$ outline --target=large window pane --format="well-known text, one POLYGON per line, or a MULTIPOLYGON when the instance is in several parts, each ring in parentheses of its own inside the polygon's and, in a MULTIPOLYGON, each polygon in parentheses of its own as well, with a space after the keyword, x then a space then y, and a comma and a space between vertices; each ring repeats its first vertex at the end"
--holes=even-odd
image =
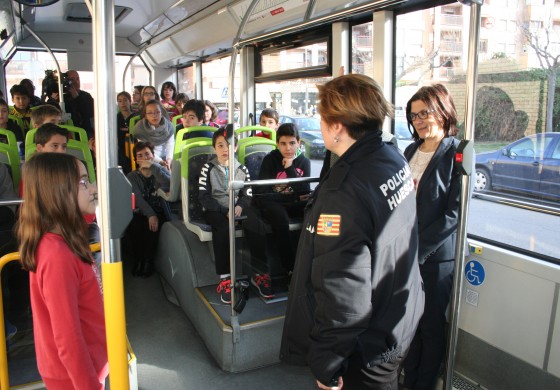
POLYGON ((264 74, 297 69, 303 69, 318 66, 324 66, 328 64, 328 58, 327 41, 320 42, 295 48, 286 49, 269 53, 263 53, 261 63, 263 75, 264 74))
POLYGON ((373 76, 373 22, 368 22, 363 24, 352 26, 352 57, 351 72, 373 76))
MULTIPOLYGON (((5 70, 7 87, 7 93, 5 97, 10 105, 12 102, 9 90, 14 84, 19 84, 22 79, 27 78, 32 80, 36 88, 35 95, 39 96, 42 92, 42 82, 45 77, 45 71, 50 70, 56 70, 56 64, 48 52, 26 51, 17 51, 7 65, 5 70)), ((66 53, 54 53, 63 73, 67 69, 67 58, 66 53)))
MULTIPOLYGON (((481 23, 478 84, 474 135, 477 154, 477 173, 472 178, 475 182, 475 196, 471 201, 468 232, 473 235, 552 257, 557 257, 557 227, 557 217, 510 205, 519 200, 556 207, 560 206, 560 185, 556 147, 560 142, 558 115, 560 111, 560 99, 556 98, 557 75, 546 64, 546 57, 552 58, 560 54, 560 36, 555 32, 554 20, 537 8, 523 6, 522 2, 496 1, 484 11, 481 23), (485 194, 508 200, 508 204, 496 204, 485 194), (545 48, 544 43, 547 36, 550 40, 545 48)), ((456 3, 397 16, 396 71, 396 88, 395 92, 396 122, 404 121, 404 109, 408 100, 421 86, 437 83, 444 83, 454 97, 462 129, 465 112, 465 85, 469 8, 456 3)))
MULTIPOLYGON (((13 85, 18 84, 22 79, 27 78, 32 80, 36 88, 35 94, 39 97, 42 92, 42 82, 45 76, 45 71, 49 70, 56 71, 56 65, 49 53, 38 51, 17 51, 6 67, 7 87, 7 97, 9 104, 12 104, 9 90, 13 85)), ((144 63, 137 57, 130 66, 126 76, 124 90, 132 92, 133 86, 138 84, 145 85, 149 84, 149 72, 144 63)), ((117 55, 115 63, 115 89, 117 93, 123 90, 123 74, 125 67, 130 59, 130 55, 117 55)), ((90 71, 79 71, 81 88, 93 95, 95 91, 94 84, 94 73, 90 71)), ((60 66, 62 72, 66 72, 68 69, 66 53, 54 53, 60 66)))
POLYGON ((279 113, 281 123, 289 122, 295 123, 299 130, 302 144, 302 150, 311 160, 311 176, 319 176, 325 151, 324 144, 320 130, 320 117, 317 111, 317 85, 325 83, 332 78, 304 78, 255 84, 257 105, 256 118, 258 123, 262 109, 272 107, 279 113))
POLYGON ((190 98, 195 98, 195 87, 194 70, 194 66, 190 66, 178 70, 178 90, 183 93, 187 94, 190 98))
MULTIPOLYGON (((202 87, 203 99, 212 101, 219 108, 227 108, 229 101, 229 87, 228 83, 229 78, 231 57, 230 56, 222 58, 202 64, 203 85, 202 87)), ((237 59, 234 83, 235 89, 237 92, 235 94, 235 102, 237 107, 239 103, 239 55, 237 59)))

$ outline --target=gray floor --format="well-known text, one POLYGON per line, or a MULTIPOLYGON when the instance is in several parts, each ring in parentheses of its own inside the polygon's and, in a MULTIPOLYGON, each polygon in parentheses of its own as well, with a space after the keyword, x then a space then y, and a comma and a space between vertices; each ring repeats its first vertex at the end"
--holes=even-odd
POLYGON ((222 371, 213 360, 193 326, 180 308, 167 301, 164 296, 158 276, 155 275, 147 279, 133 278, 125 271, 125 297, 127 320, 127 330, 129 339, 137 358, 138 381, 139 389, 197 389, 242 389, 247 390, 256 389, 310 389, 315 388, 314 380, 307 368, 296 367, 279 364, 248 372, 232 374, 222 371))

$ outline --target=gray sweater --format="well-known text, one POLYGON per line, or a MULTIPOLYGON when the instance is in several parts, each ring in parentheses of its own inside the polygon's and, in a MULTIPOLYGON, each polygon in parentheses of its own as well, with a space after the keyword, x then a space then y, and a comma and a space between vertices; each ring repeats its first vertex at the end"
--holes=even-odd
MULTIPOLYGON (((215 211, 226 215, 229 210, 228 178, 226 174, 226 168, 220 165, 216 157, 204 165, 201 171, 199 181, 199 199, 204 209, 208 211, 215 211)), ((250 187, 244 187, 243 189, 235 191, 235 205, 239 205, 244 209, 249 206, 252 193, 250 187)), ((234 168, 235 172, 234 177, 236 181, 250 181, 250 177, 249 172, 246 167, 235 160, 234 168)))
POLYGON ((157 216, 158 212, 154 208, 154 204, 160 204, 164 199, 158 198, 157 189, 161 188, 165 191, 169 191, 170 181, 170 172, 162 166, 154 162, 150 168, 152 175, 148 178, 144 177, 140 171, 138 170, 130 172, 127 176, 132 185, 132 189, 135 195, 136 206, 140 211, 141 214, 147 217, 157 216))

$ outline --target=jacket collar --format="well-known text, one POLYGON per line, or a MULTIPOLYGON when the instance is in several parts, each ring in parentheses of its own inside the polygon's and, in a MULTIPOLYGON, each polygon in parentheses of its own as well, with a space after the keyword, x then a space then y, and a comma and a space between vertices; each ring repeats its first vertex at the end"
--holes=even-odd
MULTIPOLYGON (((441 160, 446 154, 453 144, 455 139, 453 136, 449 136, 443 138, 427 166, 418 185, 417 192, 421 192, 420 191, 423 185, 427 181, 423 179, 429 177, 431 173, 439 164, 441 160)), ((425 140, 420 140, 411 147, 405 157, 406 157, 409 162, 413 156, 424 141, 425 140)))
POLYGON ((363 155, 372 153, 379 149, 383 144, 381 131, 373 130, 368 132, 360 138, 352 145, 348 149, 340 158, 339 161, 345 161, 351 163, 356 160, 361 158, 363 155))

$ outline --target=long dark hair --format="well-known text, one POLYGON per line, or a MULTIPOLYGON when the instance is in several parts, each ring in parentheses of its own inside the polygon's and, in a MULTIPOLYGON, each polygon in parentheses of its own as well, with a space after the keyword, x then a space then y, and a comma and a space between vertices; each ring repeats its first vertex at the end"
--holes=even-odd
POLYGON ((25 200, 20 209, 17 231, 17 236, 19 243, 20 261, 23 268, 29 271, 35 271, 37 267, 36 251, 42 236, 47 233, 55 231, 62 236, 67 245, 84 263, 93 264, 88 242, 87 225, 79 206, 78 197, 80 176, 79 167, 80 161, 73 156, 60 153, 36 153, 25 165, 23 176, 24 187, 23 196, 25 200))

